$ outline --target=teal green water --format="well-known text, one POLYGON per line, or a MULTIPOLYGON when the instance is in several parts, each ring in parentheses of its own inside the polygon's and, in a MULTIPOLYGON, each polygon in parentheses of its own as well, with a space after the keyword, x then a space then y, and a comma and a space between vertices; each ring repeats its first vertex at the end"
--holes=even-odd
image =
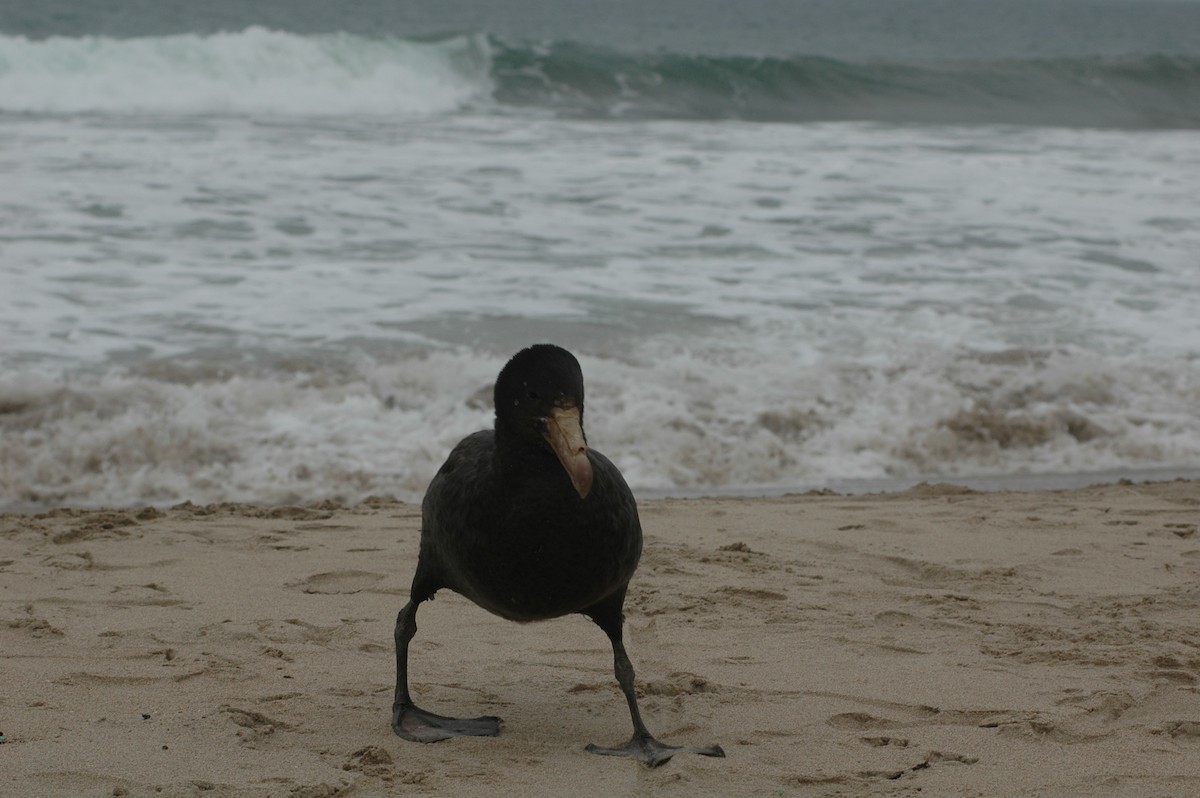
MULTIPOLYGON (((103 68, 65 43, 147 38, 169 53, 177 35, 239 32, 254 27, 306 36, 345 35, 338 60, 369 63, 381 51, 469 37, 486 44, 492 99, 515 110, 534 109, 574 118, 684 119, 800 122, 858 120, 943 124, 1005 124, 1166 129, 1200 126, 1200 2, 1189 0, 797 0, 602 2, 536 0, 402 3, 378 0, 341 4, 290 1, 182 3, 129 0, 48 0, 0 7, 0 111, 34 109, 6 102, 7 82, 26 68, 28 39, 43 46, 36 68, 51 75, 71 64, 84 71, 103 68)), ((46 83, 44 93, 59 93, 57 85, 46 83)))

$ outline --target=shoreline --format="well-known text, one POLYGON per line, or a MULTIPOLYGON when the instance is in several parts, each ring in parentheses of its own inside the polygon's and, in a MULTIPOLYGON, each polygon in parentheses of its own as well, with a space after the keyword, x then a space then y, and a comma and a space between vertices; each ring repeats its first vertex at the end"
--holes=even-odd
POLYGON ((1010 474, 967 476, 952 476, 933 474, 908 477, 837 479, 785 487, 777 486, 752 486, 722 489, 717 492, 683 489, 637 490, 638 500, 713 498, 773 498, 817 492, 831 492, 836 495, 853 496, 902 493, 922 484, 945 484, 980 492, 1028 492, 1073 490, 1127 482, 1145 483, 1200 480, 1200 467, 1146 469, 1110 469, 1099 471, 1043 474, 1010 474))
MULTIPOLYGON (((970 476, 952 476, 931 474, 903 477, 836 479, 791 485, 755 485, 719 488, 646 488, 633 491, 639 503, 669 499, 768 499, 817 493, 847 496, 903 493, 921 485, 950 485, 978 492, 1028 492, 1074 490, 1105 485, 1182 481, 1200 481, 1200 467, 1172 467, 1168 468, 1112 469, 1097 471, 1039 474, 1001 474, 970 476)), ((381 499, 419 506, 421 497, 410 500, 392 495, 362 497, 355 501, 329 497, 306 502, 268 503, 235 499, 201 502, 175 500, 122 505, 76 503, 56 504, 15 503, 0 506, 0 515, 37 515, 58 510, 84 512, 137 510, 148 508, 163 511, 184 505, 197 504, 201 506, 233 505, 264 508, 301 507, 325 504, 349 507, 381 499)))
POLYGON ((568 795, 582 783, 607 796, 892 796, 904 794, 1003 796, 1151 796, 1200 792, 1200 481, 1175 481, 1025 492, 981 492, 946 484, 923 484, 898 493, 644 500, 639 504, 648 543, 626 604, 626 634, 647 723, 666 743, 725 746, 727 760, 681 755, 660 769, 586 753, 585 743, 618 744, 630 733, 604 634, 579 616, 520 626, 492 617, 447 590, 422 607, 411 662, 414 694, 434 712, 498 714, 505 719, 500 737, 420 745, 396 739, 387 725, 393 679, 392 628, 415 564, 420 507, 383 498, 347 507, 331 502, 300 507, 230 504, 0 515, 0 731, 0 759, 18 797, 58 794, 170 796, 568 795))

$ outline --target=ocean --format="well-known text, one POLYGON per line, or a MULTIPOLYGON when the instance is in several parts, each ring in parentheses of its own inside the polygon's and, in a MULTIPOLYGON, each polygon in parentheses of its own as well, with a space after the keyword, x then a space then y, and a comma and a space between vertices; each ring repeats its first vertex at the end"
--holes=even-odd
POLYGON ((491 423, 490 385, 507 357, 530 342, 555 341, 578 355, 588 381, 588 440, 618 464, 639 496, 773 493, 827 487, 855 492, 944 479, 985 486, 1055 486, 1107 479, 1200 476, 1200 3, 1195 0, 864 0, 396 2, 208 2, 0 2, 0 509, 253 501, 272 504, 391 495, 415 502, 455 441, 491 423))

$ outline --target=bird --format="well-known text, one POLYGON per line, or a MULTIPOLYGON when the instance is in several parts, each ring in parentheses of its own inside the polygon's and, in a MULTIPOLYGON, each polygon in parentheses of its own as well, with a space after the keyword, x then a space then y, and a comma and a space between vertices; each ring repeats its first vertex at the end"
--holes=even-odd
POLYGON ((427 743, 463 736, 497 736, 501 723, 498 717, 452 718, 434 714, 415 705, 408 685, 408 648, 417 630, 417 608, 442 588, 454 591, 501 618, 524 623, 581 613, 600 627, 612 645, 615 677, 630 711, 634 731, 628 742, 614 747, 585 746, 592 753, 633 758, 653 768, 685 750, 711 757, 725 757, 720 745, 687 748, 663 744, 648 731, 637 704, 634 669, 623 643, 624 599, 642 553, 643 539, 635 498, 616 465, 588 444, 584 430, 584 383, 579 361, 569 351, 552 344, 535 344, 516 353, 501 370, 494 386, 495 427, 468 435, 455 446, 430 483, 423 500, 419 554, 407 604, 398 613, 395 626, 396 679, 391 728, 402 739, 427 743))

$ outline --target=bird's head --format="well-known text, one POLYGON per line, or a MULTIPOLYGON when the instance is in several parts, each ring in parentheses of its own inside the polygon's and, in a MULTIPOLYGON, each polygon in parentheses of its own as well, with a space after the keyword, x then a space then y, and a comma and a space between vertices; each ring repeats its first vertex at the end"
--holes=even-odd
POLYGON ((577 359, 568 350, 549 344, 538 344, 523 350, 512 357, 499 374, 494 391, 496 427, 532 445, 548 446, 561 463, 580 498, 586 498, 591 488, 593 476, 592 467, 587 455, 587 441, 583 430, 584 390, 582 372, 577 359))

